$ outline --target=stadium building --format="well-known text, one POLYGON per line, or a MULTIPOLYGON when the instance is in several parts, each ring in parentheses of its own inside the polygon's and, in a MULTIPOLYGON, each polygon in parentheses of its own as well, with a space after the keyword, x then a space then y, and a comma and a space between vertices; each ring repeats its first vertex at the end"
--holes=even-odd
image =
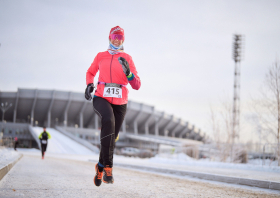
MULTIPOLYGON (((37 138, 32 132, 32 127, 37 126, 43 127, 44 126, 54 128, 64 134, 76 138, 85 140, 89 142, 93 145, 99 145, 99 136, 101 125, 99 117, 94 113, 92 103, 84 99, 84 93, 51 90, 29 89, 18 89, 17 92, 0 92, 0 101, 3 110, 5 105, 10 106, 6 111, 1 113, 1 129, 3 138, 13 138, 17 136, 22 147, 39 147, 37 138)), ((161 144, 176 147, 194 148, 206 141, 206 136, 201 131, 191 124, 164 112, 156 110, 154 106, 146 105, 146 104, 129 101, 127 107, 127 111, 120 134, 120 140, 116 143, 116 148, 131 147, 149 149, 157 152, 161 144)))

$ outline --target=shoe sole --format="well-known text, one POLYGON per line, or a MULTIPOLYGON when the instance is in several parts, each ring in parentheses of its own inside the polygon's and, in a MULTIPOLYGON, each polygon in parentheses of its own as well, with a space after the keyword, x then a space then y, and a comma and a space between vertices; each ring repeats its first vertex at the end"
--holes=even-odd
POLYGON ((104 180, 103 181, 104 183, 109 184, 113 184, 114 182, 115 181, 110 181, 108 182, 104 180))
POLYGON ((100 185, 97 185, 95 182, 95 178, 93 179, 95 186, 99 187, 102 183, 101 181, 100 185))
MULTIPOLYGON (((96 175, 93 180, 93 181, 95 185, 95 186, 99 187, 102 183, 102 179, 100 185, 98 185, 95 183, 95 179, 96 175)), ((96 164, 95 169, 96 173, 98 168, 97 165, 97 164, 96 164)))

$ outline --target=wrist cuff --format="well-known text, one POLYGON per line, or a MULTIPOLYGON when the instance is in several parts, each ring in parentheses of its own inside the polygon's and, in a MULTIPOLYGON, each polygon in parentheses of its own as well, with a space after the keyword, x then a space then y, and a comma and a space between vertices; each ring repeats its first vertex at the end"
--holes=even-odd
POLYGON ((128 81, 130 81, 134 79, 134 74, 132 73, 128 76, 127 77, 128 81))

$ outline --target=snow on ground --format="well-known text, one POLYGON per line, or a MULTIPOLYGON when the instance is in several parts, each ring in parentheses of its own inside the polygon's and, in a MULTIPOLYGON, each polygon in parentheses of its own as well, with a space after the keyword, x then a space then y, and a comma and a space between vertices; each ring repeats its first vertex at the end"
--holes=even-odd
MULTIPOLYGON (((56 130, 52 128, 47 128, 46 131, 50 133, 51 137, 52 138, 48 140, 47 151, 47 153, 51 153, 70 154, 80 154, 87 155, 93 154, 93 152, 84 146, 80 144, 66 136, 56 130)), ((40 127, 33 127, 34 130, 38 137, 40 134, 40 133, 44 130, 40 127)))
POLYGON ((280 167, 276 166, 272 166, 266 165, 265 166, 259 165, 261 163, 255 160, 251 160, 250 163, 245 164, 233 163, 223 162, 209 161, 209 159, 201 159, 197 160, 188 156, 187 155, 183 153, 177 153, 179 154, 174 153, 176 154, 159 154, 152 158, 147 158, 143 159, 139 158, 127 157, 116 155, 114 157, 114 161, 118 162, 129 163, 127 164, 156 165, 161 166, 163 165, 167 167, 167 166, 171 167, 178 166, 184 167, 183 166, 200 168, 204 168, 227 169, 231 169, 246 170, 266 172, 273 172, 280 173, 280 167))
MULTIPOLYGON (((136 157, 127 157, 119 155, 114 155, 114 163, 119 166, 122 164, 129 165, 135 165, 142 166, 159 168, 174 169, 207 173, 212 174, 216 174, 237 177, 264 180, 280 182, 280 174, 274 174, 279 172, 279 168, 275 167, 272 169, 266 168, 268 169, 263 168, 260 166, 245 164, 233 164, 229 163, 215 162, 204 160, 196 160, 189 157, 182 153, 181 154, 167 155, 158 155, 153 158, 144 158, 144 159, 136 157)), ((99 158, 98 154, 83 154, 85 155, 77 154, 71 154, 49 153, 47 151, 45 158, 49 158, 68 159, 82 161, 90 161, 96 163, 99 158)), ((40 157, 40 151, 36 149, 17 149, 25 155, 31 155, 40 157)))
MULTIPOLYGON (((233 163, 223 162, 209 161, 209 159, 204 159, 196 160, 190 157, 183 153, 178 153, 180 154, 174 154, 166 155, 168 154, 162 155, 157 155, 154 157, 149 159, 150 162, 152 162, 160 164, 162 163, 167 164, 182 165, 195 166, 207 167, 222 168, 232 169, 253 170, 260 171, 275 172, 279 172, 280 174, 280 167, 276 166, 275 166, 277 162, 276 161, 272 162, 275 164, 271 165, 264 165, 266 166, 261 165, 261 164, 260 160, 250 160, 248 164, 233 163)), ((266 160, 266 164, 269 164, 270 160, 266 160)))
POLYGON ((14 151, 14 149, 2 147, 0 147, 0 168, 1 168, 12 162, 18 158, 20 154, 18 152, 14 151))
POLYGON ((132 165, 148 166, 156 168, 162 168, 180 170, 199 172, 211 174, 215 174, 227 176, 244 178, 280 182, 280 168, 278 167, 266 166, 262 167, 261 165, 243 164, 236 164, 230 163, 216 162, 210 161, 206 159, 197 160, 193 159, 182 153, 177 154, 172 154, 157 155, 154 157, 149 159, 133 158, 121 156, 114 156, 114 163, 132 165))
POLYGON ((249 161, 248 159, 248 164, 252 165, 256 165, 263 166, 263 165, 267 167, 267 166, 270 167, 277 167, 278 165, 278 161, 276 160, 272 161, 274 160, 266 159, 265 160, 259 159, 250 159, 249 161))
MULTIPOLYGON (((152 158, 150 158, 127 157, 119 155, 114 155, 114 162, 119 163, 148 166, 169 167, 171 168, 175 166, 186 167, 194 167, 197 169, 202 168, 228 169, 245 170, 265 172, 271 172, 280 173, 280 167, 276 166, 270 166, 266 165, 266 166, 259 165, 258 160, 252 160, 247 164, 240 164, 220 162, 210 161, 208 159, 204 159, 196 160, 190 157, 183 153, 168 155, 157 155, 152 158)), ((49 152, 49 150, 46 154, 51 157, 56 157, 76 160, 87 161, 90 159, 96 161, 98 160, 98 154, 93 153, 87 154, 89 153, 81 153, 77 155, 76 153, 63 153, 67 155, 62 155, 58 152, 49 152)), ((19 149, 20 152, 25 153, 31 154, 31 152, 40 152, 36 149, 19 149)))
POLYGON ((247 187, 230 184, 217 183, 212 181, 190 180, 184 177, 164 176, 147 172, 141 172, 115 167, 113 171, 114 179, 115 180, 113 185, 103 183, 100 187, 96 187, 93 182, 93 178, 95 174, 94 169, 94 164, 89 162, 84 162, 74 161, 69 164, 69 160, 49 158, 47 156, 44 160, 35 156, 24 156, 0 182, 0 197, 84 197, 125 197, 129 198, 134 197, 186 197, 221 197, 225 198, 230 197, 245 197, 249 198, 262 197, 279 197, 279 191, 275 191, 258 188, 247 187))
MULTIPOLYGON (((45 154, 45 158, 49 158, 49 157, 61 159, 67 159, 81 161, 97 160, 99 159, 99 155, 94 153, 88 154, 79 154, 61 153, 54 153, 46 152, 45 154)), ((38 156, 40 159, 41 157, 41 151, 37 149, 35 149, 19 148, 18 151, 19 152, 25 155, 32 156, 38 156)))

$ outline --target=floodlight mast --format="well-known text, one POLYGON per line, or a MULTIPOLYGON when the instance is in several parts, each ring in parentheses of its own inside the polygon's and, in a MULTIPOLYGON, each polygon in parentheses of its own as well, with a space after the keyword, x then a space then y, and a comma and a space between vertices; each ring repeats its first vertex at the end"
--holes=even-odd
POLYGON ((233 106, 232 125, 232 136, 231 155, 231 160, 233 163, 234 159, 234 147, 235 139, 239 139, 239 134, 240 126, 239 128, 240 112, 240 63, 242 59, 242 53, 241 55, 242 46, 242 42, 245 38, 241 35, 236 34, 234 35, 233 52, 233 58, 235 63, 234 82, 234 87, 233 106))

